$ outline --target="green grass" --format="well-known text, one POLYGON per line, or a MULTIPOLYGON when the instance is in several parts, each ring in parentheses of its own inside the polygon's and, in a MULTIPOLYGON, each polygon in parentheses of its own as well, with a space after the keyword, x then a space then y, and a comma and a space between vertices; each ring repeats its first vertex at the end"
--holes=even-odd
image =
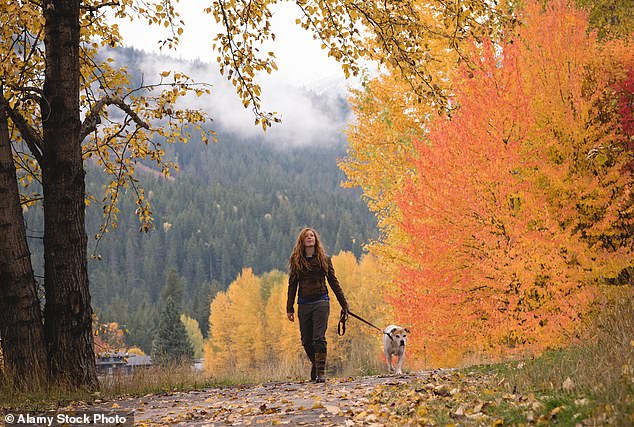
POLYGON ((634 303, 631 290, 627 289, 611 302, 606 302, 597 309, 597 313, 585 335, 578 343, 565 349, 547 351, 538 357, 517 361, 482 366, 475 368, 478 372, 486 372, 503 378, 506 390, 535 394, 544 405, 545 414, 561 408, 556 414, 557 422, 566 425, 573 425, 581 419, 592 418, 599 424, 606 422, 614 422, 619 425, 634 425, 634 303))

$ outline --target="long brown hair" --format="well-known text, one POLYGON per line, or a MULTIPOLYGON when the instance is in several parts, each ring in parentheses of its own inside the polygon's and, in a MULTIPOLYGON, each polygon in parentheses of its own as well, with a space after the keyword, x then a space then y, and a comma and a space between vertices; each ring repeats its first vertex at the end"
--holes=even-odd
POLYGON ((297 272, 302 269, 306 270, 310 269, 310 266, 304 255, 305 254, 304 239, 306 235, 309 231, 312 231, 315 237, 315 252, 319 264, 326 273, 328 269, 327 257, 318 234, 314 229, 308 228, 303 228, 299 234, 294 248, 291 253, 289 264, 291 272, 297 272))

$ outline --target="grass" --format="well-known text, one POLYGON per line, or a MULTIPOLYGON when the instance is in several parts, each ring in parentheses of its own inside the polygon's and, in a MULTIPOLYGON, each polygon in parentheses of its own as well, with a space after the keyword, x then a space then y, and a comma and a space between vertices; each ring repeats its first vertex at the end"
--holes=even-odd
POLYGON ((516 390, 537 395, 545 404, 545 410, 551 411, 559 407, 564 408, 557 414, 562 423, 566 422, 575 423, 575 413, 597 418, 596 420, 600 425, 604 416, 614 420, 619 425, 629 425, 634 423, 634 300, 630 289, 625 289, 610 302, 604 302, 582 340, 578 343, 565 349, 549 351, 537 357, 524 360, 483 366, 478 369, 502 377, 508 391, 516 390))
POLYGON ((76 390, 59 386, 55 387, 43 385, 36 385, 19 390, 14 389, 10 384, 0 384, 0 411, 18 410, 23 411, 41 411, 59 408, 71 402, 93 402, 97 400, 108 400, 124 396, 138 396, 147 394, 198 389, 217 384, 214 380, 194 371, 189 366, 172 366, 168 367, 140 370, 131 375, 116 375, 101 379, 98 391, 76 390))

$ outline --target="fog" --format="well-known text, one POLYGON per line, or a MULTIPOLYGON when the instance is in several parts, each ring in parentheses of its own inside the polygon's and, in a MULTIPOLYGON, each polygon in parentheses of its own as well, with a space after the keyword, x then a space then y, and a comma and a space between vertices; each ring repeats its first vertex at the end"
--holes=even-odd
POLYGON ((264 133, 260 126, 254 125, 255 115, 251 108, 245 109, 234 88, 226 78, 220 75, 218 66, 213 60, 218 55, 211 50, 213 36, 218 29, 211 16, 202 13, 201 7, 192 4, 180 6, 180 13, 186 24, 179 47, 174 51, 158 53, 158 41, 166 36, 158 27, 143 27, 140 23, 121 24, 125 39, 130 46, 150 52, 138 65, 144 76, 144 82, 157 81, 161 72, 174 70, 186 73, 197 81, 213 84, 211 96, 188 98, 182 106, 205 110, 213 119, 212 128, 219 131, 231 133, 243 138, 263 140, 278 146, 299 146, 311 144, 329 144, 342 141, 350 114, 346 102, 348 95, 348 86, 359 87, 359 81, 346 81, 338 64, 323 51, 311 35, 294 24, 296 11, 284 6, 277 6, 272 22, 277 38, 262 48, 275 51, 278 70, 269 74, 263 73, 256 78, 262 89, 262 110, 268 112, 276 112, 282 123, 276 123, 264 133))

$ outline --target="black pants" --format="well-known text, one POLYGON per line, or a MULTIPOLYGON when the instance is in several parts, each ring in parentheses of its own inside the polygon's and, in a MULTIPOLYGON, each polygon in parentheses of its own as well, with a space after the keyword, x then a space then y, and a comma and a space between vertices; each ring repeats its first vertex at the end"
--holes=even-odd
POLYGON ((330 309, 330 305, 329 301, 322 301, 312 304, 298 304, 298 317, 302 344, 308 357, 312 359, 316 353, 320 353, 325 354, 327 350, 327 345, 325 336, 328 323, 330 309))

